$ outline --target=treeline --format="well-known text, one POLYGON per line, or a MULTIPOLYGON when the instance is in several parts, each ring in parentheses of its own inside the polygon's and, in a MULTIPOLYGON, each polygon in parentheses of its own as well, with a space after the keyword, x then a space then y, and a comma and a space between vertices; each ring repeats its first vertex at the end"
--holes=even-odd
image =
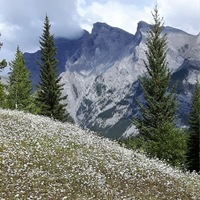
MULTIPOLYGON (((16 109, 31 113, 36 114, 44 115, 63 122, 68 121, 72 121, 66 109, 67 104, 63 103, 67 96, 62 96, 63 85, 59 83, 61 78, 60 79, 58 72, 57 60, 55 59, 56 53, 56 48, 54 43, 54 39, 50 32, 50 22, 47 15, 44 22, 43 33, 41 36, 39 43, 40 43, 41 57, 40 61, 36 61, 36 63, 40 68, 40 81, 37 87, 37 91, 32 95, 32 84, 30 80, 30 74, 26 66, 24 61, 23 54, 19 47, 17 48, 14 60, 9 63, 10 67, 10 74, 8 82, 8 85, 0 84, 0 106, 3 108, 16 109)), ((0 64, 2 70, 7 65, 6 61, 4 60, 0 64)))
POLYGON ((147 49, 145 53, 147 59, 144 63, 147 72, 139 79, 143 93, 144 101, 137 100, 140 111, 136 118, 133 121, 139 132, 138 136, 129 138, 122 141, 127 147, 144 152, 151 157, 157 157, 165 161, 174 166, 185 168, 191 171, 199 172, 200 164, 200 85, 197 77, 196 83, 192 97, 192 102, 189 120, 189 128, 185 129, 177 128, 175 122, 177 105, 177 101, 175 93, 177 84, 171 85, 171 72, 168 67, 168 63, 166 59, 167 47, 167 36, 162 34, 163 22, 159 15, 157 5, 152 13, 154 22, 151 29, 148 33, 147 39, 146 41, 147 49))

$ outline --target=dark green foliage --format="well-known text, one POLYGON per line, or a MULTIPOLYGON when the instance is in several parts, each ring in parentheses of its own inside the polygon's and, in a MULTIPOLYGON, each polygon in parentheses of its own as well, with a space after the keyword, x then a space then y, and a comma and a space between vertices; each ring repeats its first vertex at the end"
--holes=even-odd
POLYGON ((5 108, 6 106, 6 95, 5 90, 6 86, 0 82, 0 106, 1 108, 5 108))
POLYGON ((188 158, 187 156, 188 162, 188 169, 191 171, 195 170, 195 171, 199 172, 200 170, 200 85, 197 79, 194 90, 192 98, 192 102, 189 120, 189 131, 188 150, 188 158))
POLYGON ((129 149, 134 149, 132 150, 139 151, 140 153, 144 153, 144 150, 146 145, 146 141, 143 139, 145 138, 140 135, 135 135, 137 136, 131 136, 127 138, 121 138, 119 139, 119 143, 123 146, 124 146, 129 149))
POLYGON ((6 67, 7 65, 7 63, 5 59, 3 59, 0 63, 0 69, 2 69, 6 67))
POLYGON ((170 164, 174 166, 184 168, 185 166, 186 159, 187 145, 187 140, 188 136, 186 131, 176 128, 172 125, 168 123, 167 122, 164 126, 155 132, 150 141, 145 140, 144 137, 140 136, 140 135, 135 137, 127 138, 129 139, 123 141, 128 148, 131 148, 139 151, 146 154, 151 157, 156 157, 162 160, 166 161, 170 164))
POLYGON ((187 147, 187 134, 179 129, 168 123, 166 123, 166 124, 156 131, 154 135, 153 136, 152 140, 147 143, 145 151, 154 157, 154 156, 162 160, 166 160, 171 165, 180 167, 184 165, 185 163, 187 147))
POLYGON ((154 133, 167 122, 171 123, 173 122, 176 110, 176 100, 173 92, 174 88, 168 91, 171 75, 170 71, 167 65, 166 57, 167 41, 166 35, 162 36, 161 35, 163 23, 159 16, 157 7, 155 7, 153 15, 154 23, 151 30, 149 31, 146 44, 147 44, 147 49, 146 53, 147 61, 143 61, 148 72, 144 76, 140 78, 140 81, 143 92, 145 103, 143 104, 138 101, 141 113, 141 116, 140 116, 134 120, 134 123, 139 130, 140 134, 144 136, 147 140, 151 140, 154 133))
POLYGON ((17 49, 14 60, 10 63, 11 69, 10 75, 9 78, 8 90, 7 103, 7 107, 10 109, 17 109, 29 112, 34 112, 34 110, 33 97, 31 96, 32 86, 30 79, 30 74, 27 69, 24 62, 23 55, 18 46, 17 49))
POLYGON ((186 153, 186 147, 187 141, 186 134, 182 133, 179 129, 175 128, 174 121, 176 110, 177 105, 174 91, 176 86, 171 86, 170 90, 171 73, 168 67, 168 64, 166 60, 167 43, 167 39, 166 35, 161 34, 163 25, 162 20, 159 16, 157 6, 156 6, 152 14, 154 19, 154 23, 150 31, 149 31, 146 44, 147 44, 147 49, 146 53, 147 61, 143 61, 147 70, 146 74, 142 77, 140 79, 141 86, 143 91, 144 99, 144 103, 138 101, 139 106, 141 113, 141 115, 134 119, 134 123, 139 131, 140 135, 143 138, 138 140, 135 146, 138 146, 141 141, 141 146, 138 148, 141 148, 148 154, 153 157, 157 157, 160 159, 165 160, 172 165, 177 166, 183 165, 185 163, 186 153))
POLYGON ((56 55, 56 47, 55 47, 53 35, 50 34, 50 28, 51 26, 48 17, 46 16, 44 24, 43 34, 40 38, 41 58, 41 62, 38 62, 38 63, 40 67, 40 82, 38 86, 38 93, 37 102, 40 109, 40 114, 43 115, 62 121, 66 121, 68 115, 65 109, 67 105, 65 104, 61 104, 61 101, 66 100, 67 96, 62 96, 63 85, 59 83, 61 78, 58 77, 58 72, 57 61, 55 57, 56 55))

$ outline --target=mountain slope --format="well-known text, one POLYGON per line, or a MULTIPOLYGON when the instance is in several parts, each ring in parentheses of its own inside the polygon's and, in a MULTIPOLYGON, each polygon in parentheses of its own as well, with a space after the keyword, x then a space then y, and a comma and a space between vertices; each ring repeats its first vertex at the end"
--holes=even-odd
MULTIPOLYGON (((65 39, 68 42, 62 42, 64 47, 63 49, 58 44, 59 57, 64 59, 61 68, 62 83, 64 84, 64 93, 68 95, 68 110, 78 124, 84 128, 88 128, 98 132, 107 137, 114 138, 118 138, 124 135, 128 135, 135 132, 132 123, 132 118, 138 114, 138 108, 135 98, 142 99, 142 92, 138 81, 138 77, 145 73, 144 63, 146 46, 145 43, 147 35, 147 31, 150 29, 150 25, 142 21, 138 25, 135 35, 126 32, 118 28, 112 27, 104 23, 95 23, 91 33, 86 32, 82 37, 74 42, 76 44, 72 50, 70 45, 68 46, 69 41, 65 39)), ((169 27, 164 27, 163 34, 167 34, 168 40, 168 46, 167 59, 169 63, 169 67, 172 72, 172 82, 178 81, 177 97, 179 101, 177 117, 178 126, 187 125, 188 112, 190 104, 191 90, 193 86, 196 74, 200 73, 200 35, 194 36, 175 28, 169 27)), ((30 57, 32 58, 35 56, 27 53, 24 58, 30 57)), ((30 69, 34 77, 35 73, 31 66, 30 69)))
MULTIPOLYGON (((94 24, 91 36, 93 39, 93 53, 89 55, 83 52, 74 63, 69 60, 66 63, 66 71, 62 73, 62 80, 65 84, 65 90, 69 95, 69 109, 79 125, 93 130, 98 131, 107 137, 117 138, 124 134, 132 133, 134 129, 131 122, 134 115, 138 114, 138 108, 135 99, 142 98, 141 89, 138 82, 138 77, 142 75, 145 71, 143 61, 145 58, 145 53, 146 47, 145 42, 150 25, 144 22, 139 22, 136 34, 127 36, 123 31, 119 32, 121 38, 126 38, 126 41, 120 38, 120 42, 115 43, 118 37, 112 33, 119 30, 100 23, 94 24), (75 70, 78 65, 81 70, 75 70), (99 34, 96 36, 96 31, 99 34)), ((199 48, 195 53, 192 58, 188 58, 190 53, 196 43, 196 37, 175 28, 165 27, 163 34, 167 34, 169 47, 167 58, 170 68, 177 76, 173 77, 172 81, 180 80, 178 73, 186 59, 192 60, 193 57, 198 58, 199 48)), ((180 103, 179 112, 179 125, 185 125, 187 121, 187 116, 184 120, 185 115, 188 111, 189 99, 180 103)), ((187 81, 183 84, 184 79, 178 85, 184 88, 188 83, 187 81)), ((186 98, 182 92, 178 97, 180 100, 186 98)), ((188 80, 193 69, 188 68, 190 72, 186 78, 188 80)), ((195 66, 199 69, 200 67, 198 59, 195 66)))
POLYGON ((50 119, 21 112, 16 111, 0 110, 0 124, 1 128, 0 135, 0 178, 1 182, 0 189, 0 198, 3 199, 128 199, 200 199, 200 177, 196 174, 191 174, 183 173, 170 167, 158 160, 149 159, 143 155, 121 147, 117 143, 99 137, 90 132, 86 132, 77 127, 70 124, 63 124, 59 122, 55 122, 50 119))

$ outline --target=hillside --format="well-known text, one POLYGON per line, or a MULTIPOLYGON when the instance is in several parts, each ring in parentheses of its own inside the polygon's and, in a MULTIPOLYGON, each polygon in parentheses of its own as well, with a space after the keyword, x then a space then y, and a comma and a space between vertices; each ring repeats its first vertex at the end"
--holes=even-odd
POLYGON ((151 160, 143 155, 121 147, 116 143, 100 137, 90 132, 84 131, 77 127, 70 124, 63 124, 59 122, 55 122, 50 119, 16 111, 12 111, 0 110, 0 191, 0 199, 88 199, 154 199, 200 199, 200 177, 195 174, 190 175, 174 169, 157 160, 151 160))

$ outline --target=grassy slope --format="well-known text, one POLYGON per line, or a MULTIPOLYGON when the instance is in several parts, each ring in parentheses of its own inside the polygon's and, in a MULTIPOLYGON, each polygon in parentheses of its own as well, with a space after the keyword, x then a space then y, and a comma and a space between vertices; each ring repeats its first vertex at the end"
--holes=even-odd
POLYGON ((157 160, 151 160, 140 154, 121 147, 114 142, 99 137, 89 132, 86 132, 72 125, 55 122, 47 118, 25 114, 21 112, 0 110, 0 199, 101 199, 163 199, 200 199, 200 177, 195 174, 189 175, 174 169, 157 160))

